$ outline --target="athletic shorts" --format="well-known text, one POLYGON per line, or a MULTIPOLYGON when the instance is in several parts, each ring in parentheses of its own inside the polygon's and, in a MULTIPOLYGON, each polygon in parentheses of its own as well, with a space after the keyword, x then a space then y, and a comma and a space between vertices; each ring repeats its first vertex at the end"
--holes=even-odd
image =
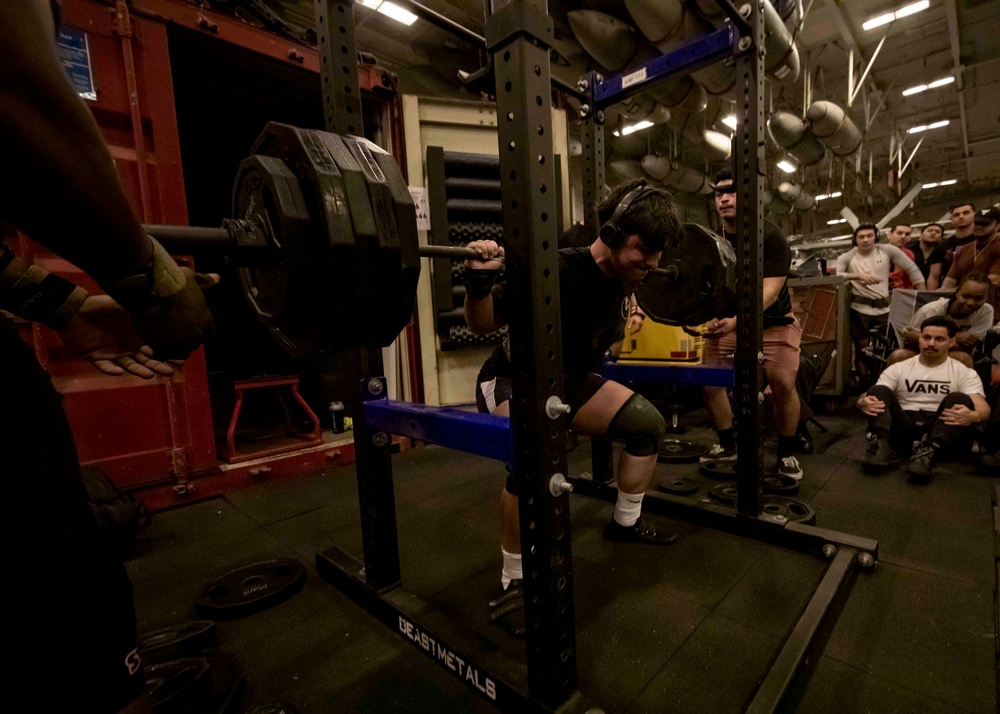
POLYGON ((857 343, 868 340, 870 336, 870 329, 876 329, 881 332, 885 332, 888 326, 888 312, 876 315, 865 314, 851 308, 850 313, 850 334, 853 341, 857 343))
MULTIPOLYGON (((497 349, 484 364, 477 377, 476 398, 478 411, 482 413, 493 413, 499 405, 511 399, 512 393, 512 368, 502 349, 497 349)), ((608 381, 603 377, 591 371, 580 375, 567 376, 565 380, 565 401, 571 407, 570 415, 571 419, 600 389, 608 381)), ((506 489, 509 493, 516 495, 517 491, 515 482, 508 464, 508 475, 506 489)))
MULTIPOLYGON (((763 331, 763 349, 765 370, 769 365, 773 368, 786 369, 797 373, 800 357, 800 347, 802 332, 800 323, 796 319, 789 325, 767 327, 763 331)), ((736 350, 737 330, 719 339, 704 339, 704 365, 715 367, 732 367, 734 355, 736 350)))

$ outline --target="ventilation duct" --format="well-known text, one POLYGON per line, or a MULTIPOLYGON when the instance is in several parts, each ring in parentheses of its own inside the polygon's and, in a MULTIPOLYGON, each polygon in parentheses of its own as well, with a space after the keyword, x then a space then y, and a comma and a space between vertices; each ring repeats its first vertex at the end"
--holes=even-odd
POLYGON ((639 37, 632 26, 607 14, 590 10, 574 10, 566 13, 574 34, 582 47, 599 65, 611 72, 619 72, 627 66, 635 54, 639 43, 639 37))
POLYGON ((792 113, 784 111, 776 111, 768 118, 768 132, 774 142, 794 156, 803 165, 813 165, 817 163, 823 158, 825 151, 823 144, 808 129, 804 121, 792 113))
POLYGON ((661 103, 677 113, 699 113, 704 111, 708 104, 708 98, 703 87, 689 77, 682 77, 669 81, 649 92, 653 96, 661 103))
POLYGON ((712 192, 712 187, 709 178, 701 172, 682 165, 673 164, 670 171, 663 182, 672 188, 689 193, 706 195, 712 192))
POLYGON ((798 77, 800 70, 800 61, 797 48, 793 41, 792 34, 783 22, 778 12, 770 2, 764 2, 763 6, 766 37, 765 42, 765 68, 767 75, 780 83, 794 82, 798 77))
POLYGON ((665 180, 671 169, 671 161, 666 157, 653 154, 648 154, 641 159, 641 166, 644 172, 655 180, 660 181, 665 180))
POLYGON ((803 211, 811 210, 815 206, 816 202, 814 197, 804 191, 801 186, 790 182, 782 182, 778 187, 778 195, 781 201, 790 203, 796 210, 803 211))
POLYGON ((822 100, 814 102, 808 109, 806 116, 810 123, 810 132, 814 135, 837 156, 846 156, 852 154, 861 146, 862 136, 858 127, 842 108, 833 102, 822 100))
POLYGON ((666 40, 675 34, 681 29, 686 11, 680 0, 625 0, 625 4, 638 29, 651 44, 656 45, 666 40))

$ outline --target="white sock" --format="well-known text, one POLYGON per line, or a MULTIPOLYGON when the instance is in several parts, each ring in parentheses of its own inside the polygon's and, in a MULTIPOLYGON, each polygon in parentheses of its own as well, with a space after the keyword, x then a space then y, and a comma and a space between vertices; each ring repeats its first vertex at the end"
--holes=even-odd
POLYGON ((639 520, 641 513, 641 507, 644 493, 634 494, 630 494, 619 490, 614 512, 614 521, 620 525, 626 527, 632 526, 639 520))
POLYGON ((501 547, 503 559, 503 568, 501 580, 503 589, 506 590, 512 580, 519 579, 523 579, 522 568, 522 561, 520 553, 509 553, 501 547))

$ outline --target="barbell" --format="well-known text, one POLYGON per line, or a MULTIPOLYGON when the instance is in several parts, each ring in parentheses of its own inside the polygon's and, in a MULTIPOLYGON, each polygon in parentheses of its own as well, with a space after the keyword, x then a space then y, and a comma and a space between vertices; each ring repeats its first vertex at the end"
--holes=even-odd
MULTIPOLYGON (((290 355, 302 357, 320 348, 384 347, 391 344, 412 317, 421 257, 463 259, 479 257, 475 251, 459 246, 419 245, 415 206, 401 172, 390 154, 363 137, 345 136, 270 122, 252 147, 252 155, 241 162, 233 186, 233 218, 224 220, 221 227, 145 225, 145 230, 173 253, 194 255, 221 254, 238 273, 244 297, 255 316, 290 355)), ((636 290, 637 303, 652 320, 675 325, 698 325, 720 314, 735 295, 735 254, 727 241, 700 226, 684 223, 684 230, 664 247, 659 265, 636 290)))

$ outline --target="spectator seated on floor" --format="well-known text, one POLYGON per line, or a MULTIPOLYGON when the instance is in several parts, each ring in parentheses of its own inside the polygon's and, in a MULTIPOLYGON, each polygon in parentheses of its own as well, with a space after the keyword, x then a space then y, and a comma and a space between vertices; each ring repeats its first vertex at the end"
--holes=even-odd
POLYGON ((974 371, 947 355, 953 346, 957 330, 954 320, 946 316, 931 316, 921 323, 919 340, 920 354, 886 368, 872 388, 858 400, 857 405, 868 417, 868 441, 864 463, 865 472, 876 472, 896 465, 900 454, 912 454, 907 469, 912 483, 925 484, 932 482, 934 464, 942 453, 961 453, 961 446, 970 442, 973 435, 971 427, 988 419, 991 411, 985 397, 982 381, 974 371))
POLYGON ((955 336, 955 343, 948 355, 959 360, 968 367, 975 368, 971 354, 983 342, 984 338, 993 325, 994 315, 993 308, 988 302, 990 282, 986 274, 973 273, 964 277, 953 295, 940 298, 921 307, 915 312, 907 327, 902 332, 902 347, 891 353, 886 361, 888 366, 915 356, 919 348, 920 326, 928 317, 946 315, 955 321, 958 332, 955 336))

